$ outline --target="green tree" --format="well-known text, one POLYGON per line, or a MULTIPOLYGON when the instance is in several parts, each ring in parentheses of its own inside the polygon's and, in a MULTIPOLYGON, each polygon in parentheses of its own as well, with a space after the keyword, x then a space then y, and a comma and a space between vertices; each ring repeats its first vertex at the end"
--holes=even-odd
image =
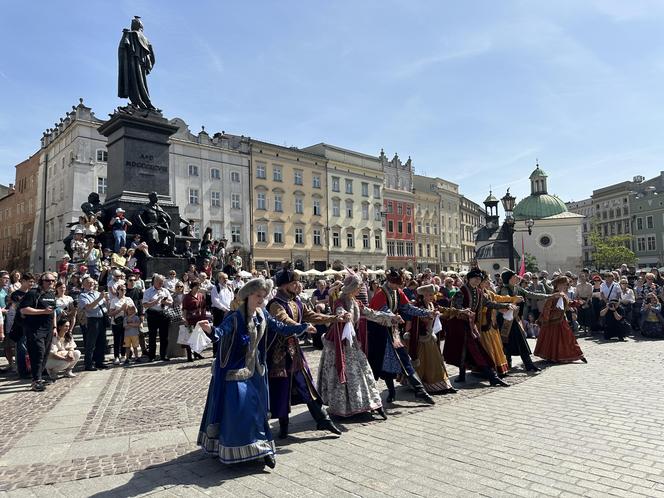
POLYGON ((631 240, 631 236, 627 235, 611 236, 603 237, 598 232, 594 232, 590 236, 591 243, 594 248, 593 261, 597 269, 617 269, 621 264, 635 265, 638 259, 635 254, 629 247, 631 240))
POLYGON ((525 268, 527 272, 538 272, 539 270, 537 261, 535 256, 532 255, 528 253, 524 253, 525 263, 525 268))

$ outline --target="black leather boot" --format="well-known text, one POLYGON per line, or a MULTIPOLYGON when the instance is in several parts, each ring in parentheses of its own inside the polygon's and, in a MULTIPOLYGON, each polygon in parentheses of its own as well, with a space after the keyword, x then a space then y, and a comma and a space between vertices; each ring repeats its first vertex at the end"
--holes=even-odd
POLYGON ((379 407, 381 408, 376 409, 376 413, 384 420, 387 420, 387 415, 383 407, 379 407))
POLYGON ((274 469, 276 465, 276 460, 274 455, 273 454, 269 454, 264 457, 264 462, 269 468, 274 469))
POLYGON ((411 386, 415 391, 415 397, 424 401, 429 404, 435 404, 434 400, 426 391, 419 376, 415 373, 408 376, 408 379, 411 386))
POLYGON ((279 438, 284 439, 288 437, 289 418, 287 417, 282 417, 280 418, 279 419, 279 423, 280 427, 279 438))
POLYGON ((317 424, 317 430, 326 430, 333 433, 337 435, 341 435, 340 429, 333 423, 325 409, 322 405, 320 401, 315 401, 315 400, 307 403, 308 408, 313 417, 317 424))
POLYGON ((494 370, 490 368, 486 367, 486 368, 485 372, 489 380, 491 386, 496 386, 509 387, 509 384, 508 384, 499 378, 494 370))
POLYGON ((462 383, 466 381, 466 369, 465 367, 461 367, 460 369, 459 367, 459 373, 456 380, 457 382, 461 382, 462 383))
POLYGON ((538 372, 542 370, 538 367, 530 360, 524 364, 525 366, 526 371, 538 372))
POLYGON ((385 382, 387 386, 388 390, 388 396, 386 402, 389 403, 393 403, 396 399, 396 392, 393 379, 389 378, 390 379, 385 379, 385 382))

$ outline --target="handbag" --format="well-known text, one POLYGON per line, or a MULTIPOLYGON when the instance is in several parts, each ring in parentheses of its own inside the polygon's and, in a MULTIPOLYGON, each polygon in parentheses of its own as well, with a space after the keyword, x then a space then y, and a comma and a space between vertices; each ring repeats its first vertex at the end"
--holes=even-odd
POLYGON ((184 321, 181 308, 176 306, 165 308, 164 312, 164 316, 169 319, 170 323, 181 323, 184 321))
POLYGON ((179 326, 178 337, 176 342, 181 345, 188 345, 188 342, 190 337, 190 333, 187 326, 183 324, 179 326))
POLYGON ((212 344, 212 340, 207 336, 198 324, 193 330, 187 342, 193 352, 200 354, 201 352, 212 344))

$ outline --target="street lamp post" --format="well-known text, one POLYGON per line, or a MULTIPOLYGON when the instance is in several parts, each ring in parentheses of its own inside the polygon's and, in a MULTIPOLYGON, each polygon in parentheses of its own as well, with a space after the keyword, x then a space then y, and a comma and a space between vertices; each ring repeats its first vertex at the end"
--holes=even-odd
MULTIPOLYGON (((520 230, 515 230, 515 219, 513 213, 515 205, 516 197, 511 195, 508 187, 506 194, 500 199, 505 212, 505 224, 508 247, 508 251, 509 269, 516 270, 514 251, 514 240, 513 242, 514 233, 520 230)), ((532 229, 535 223, 533 219, 526 219, 525 224, 529 235, 532 235, 532 229)), ((522 253, 521 258, 526 257, 522 253)))

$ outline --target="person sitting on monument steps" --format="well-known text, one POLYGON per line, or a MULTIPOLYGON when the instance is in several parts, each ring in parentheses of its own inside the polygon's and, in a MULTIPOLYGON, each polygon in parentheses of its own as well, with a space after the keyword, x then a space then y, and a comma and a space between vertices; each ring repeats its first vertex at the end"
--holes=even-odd
POLYGON ((149 194, 149 202, 139 213, 136 219, 138 227, 142 230, 151 254, 158 254, 166 256, 177 256, 174 251, 175 239, 175 234, 170 228, 171 217, 158 203, 158 199, 156 191, 149 194))
POLYGON ((127 229, 132 226, 131 222, 125 218, 125 210, 118 207, 115 212, 115 216, 111 218, 109 223, 114 237, 114 252, 118 254, 120 247, 126 247, 126 239, 127 229))

